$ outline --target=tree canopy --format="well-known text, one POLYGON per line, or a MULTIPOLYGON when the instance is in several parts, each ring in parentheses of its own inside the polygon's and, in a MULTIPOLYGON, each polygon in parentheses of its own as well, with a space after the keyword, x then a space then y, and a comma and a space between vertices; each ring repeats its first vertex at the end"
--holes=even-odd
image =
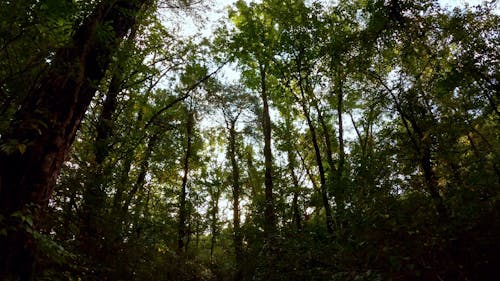
POLYGON ((379 0, 320 1, 289 0, 235 1, 208 35, 187 35, 179 22, 189 17, 202 26, 211 6, 208 1, 119 0, 79 1, 23 0, 0 2, 0 279, 9 281, 58 280, 342 280, 497 280, 500 261, 500 51, 500 19, 495 1, 453 9, 440 6, 439 1, 379 0))

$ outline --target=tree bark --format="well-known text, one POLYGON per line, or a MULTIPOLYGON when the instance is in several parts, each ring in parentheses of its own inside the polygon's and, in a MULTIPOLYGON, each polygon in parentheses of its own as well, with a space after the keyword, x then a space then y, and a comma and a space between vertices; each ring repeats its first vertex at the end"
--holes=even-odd
MULTIPOLYGON (((113 123, 118 104, 118 96, 122 90, 123 78, 123 73, 120 68, 120 62, 117 62, 113 68, 112 75, 96 128, 97 135, 93 144, 94 160, 91 164, 93 174, 89 175, 83 196, 83 210, 81 230, 80 234, 81 238, 81 246, 82 252, 86 253, 88 258, 93 261, 96 268, 104 264, 109 255, 109 248, 112 242, 109 241, 109 231, 104 230, 107 218, 104 211, 107 197, 106 188, 106 176, 110 172, 111 166, 105 162, 112 147, 111 139, 114 129, 113 123)), ((136 28, 134 27, 128 36, 127 42, 132 43, 135 36, 135 32, 136 28)))
POLYGON ((328 233, 333 233, 333 217, 331 211, 326 188, 326 178, 320 150, 318 141, 317 139, 316 130, 313 124, 308 111, 304 104, 302 106, 311 135, 311 138, 313 145, 315 153, 316 161, 318 168, 320 176, 320 187, 323 205, 325 210, 326 220, 326 225, 328 233))
MULTIPOLYGON (((300 190, 299 181, 295 172, 295 170, 297 167, 296 155, 294 153, 294 149, 293 134, 290 133, 285 136, 286 149, 288 164, 288 168, 292 181, 293 186, 292 189, 293 198, 292 201, 292 210, 293 222, 295 226, 298 233, 302 232, 302 226, 301 215, 298 200, 300 194, 300 190)), ((293 127, 291 119, 290 111, 286 111, 284 119, 285 119, 285 129, 288 133, 293 131, 293 127)))
MULTIPOLYGON (((53 188, 69 148, 73 141, 78 128, 87 108, 96 92, 98 85, 109 65, 112 57, 122 39, 136 23, 135 17, 147 0, 128 1, 122 0, 98 4, 95 10, 75 32, 69 45, 58 50, 47 73, 36 88, 30 93, 20 109, 15 115, 1 141, 1 146, 11 148, 0 151, 0 212, 7 219, 9 224, 15 224, 10 214, 21 210, 27 214, 29 209, 33 210, 36 205, 43 211, 51 196, 53 188), (113 32, 111 37, 104 40, 99 34, 99 25, 108 24, 113 32)), ((30 280, 33 273, 34 253, 34 241, 22 228, 17 231, 12 231, 5 237, 0 238, 0 276, 9 276, 23 280, 30 280)), ((38 223, 38 213, 33 213, 35 227, 38 223)))
POLYGON ((265 198, 264 231, 268 240, 270 239, 276 230, 275 222, 276 222, 274 207, 272 169, 272 162, 271 137, 271 122, 269 110, 266 80, 266 67, 261 64, 260 67, 261 89, 261 96, 263 103, 263 130, 264 136, 265 180, 265 198))
POLYGON ((333 159, 333 157, 331 139, 330 131, 328 127, 322 112, 317 103, 316 101, 315 106, 318 115, 318 119, 321 125, 321 127, 323 131, 323 136, 325 144, 326 153, 328 166, 329 166, 328 173, 332 181, 333 179, 333 175, 335 172, 335 165, 333 159))
POLYGON ((143 189, 144 185, 146 182, 146 176, 148 172, 149 168, 149 163, 151 156, 152 152, 156 145, 159 137, 158 133, 154 133, 154 134, 150 136, 147 145, 145 149, 145 154, 140 164, 140 168, 139 173, 135 182, 132 188, 128 194, 121 208, 121 217, 124 218, 128 212, 130 206, 134 197, 139 190, 143 189))
POLYGON ((220 193, 218 189, 220 187, 216 187, 212 186, 211 188, 217 188, 217 190, 216 191, 211 193, 211 201, 212 209, 210 212, 210 223, 211 235, 210 252, 210 256, 212 260, 213 256, 213 255, 215 247, 217 241, 218 227, 218 221, 219 201, 220 193))
POLYGON ((301 216, 298 203, 298 199, 300 190, 299 183, 297 176, 295 173, 295 169, 297 166, 295 158, 294 159, 295 155, 293 155, 293 151, 290 146, 288 151, 287 152, 288 164, 288 168, 292 179, 293 187, 293 198, 292 203, 293 221, 294 221, 297 232, 302 232, 302 227, 301 216))
POLYGON ((433 167, 431 146, 432 136, 425 136, 424 132, 417 122, 413 109, 408 109, 409 115, 402 109, 401 105, 395 98, 396 108, 399 113, 404 125, 406 132, 412 143, 416 153, 418 154, 418 161, 421 169, 422 169, 427 190, 433 200, 439 217, 442 221, 446 221, 448 218, 448 211, 439 192, 438 183, 438 178, 433 167))
POLYGON ((240 202, 240 192, 239 167, 238 162, 236 157, 237 153, 237 146, 236 141, 237 133, 235 127, 236 122, 237 118, 226 120, 228 126, 229 134, 229 146, 228 151, 232 169, 232 184, 233 206, 233 240, 235 252, 236 262, 236 269, 235 280, 241 280, 242 276, 241 268, 242 266, 243 249, 243 245, 242 234, 240 224, 240 210, 239 206, 240 202))
MULTIPOLYGON (((341 219, 342 215, 344 211, 345 206, 344 197, 344 173, 345 157, 345 153, 343 133, 343 118, 342 120, 343 112, 343 89, 342 91, 343 84, 341 79, 337 78, 336 84, 337 104, 338 126, 338 132, 339 154, 339 158, 337 170, 337 183, 335 189, 335 201, 337 205, 337 217, 339 218, 339 222, 343 220, 341 219)), ((343 224, 339 223, 339 227, 343 224)))
POLYGON ((187 208, 186 204, 187 190, 187 182, 189 174, 189 161, 191 157, 192 149, 192 139, 194 122, 194 118, 193 114, 190 110, 188 113, 186 125, 186 135, 187 141, 184 159, 183 164, 183 174, 180 194, 179 199, 179 212, 178 235, 178 247, 177 251, 179 254, 183 252, 187 246, 185 239, 188 234, 188 231, 186 223, 187 217, 187 208))
POLYGON ((295 98, 301 106, 309 128, 311 134, 311 138, 315 153, 316 161, 318 168, 320 176, 320 184, 321 194, 323 206, 325 210, 326 222, 326 226, 328 233, 332 234, 334 229, 333 228, 333 218, 329 201, 326 186, 326 178, 320 150, 319 143, 317 139, 316 129, 311 119, 310 113, 306 103, 306 97, 302 81, 302 77, 299 77, 299 87, 301 94, 301 99, 295 95, 295 98))

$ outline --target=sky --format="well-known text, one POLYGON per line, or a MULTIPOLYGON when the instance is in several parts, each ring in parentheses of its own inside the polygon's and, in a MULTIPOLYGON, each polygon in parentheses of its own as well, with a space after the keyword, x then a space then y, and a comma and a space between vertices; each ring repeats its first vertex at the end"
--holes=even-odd
POLYGON ((453 7, 464 7, 465 4, 469 4, 471 6, 479 5, 484 1, 482 0, 439 0, 439 3, 442 5, 453 7))
MULTIPOLYGON (((191 17, 185 17, 182 25, 182 29, 186 31, 182 33, 188 36, 190 35, 194 35, 198 32, 200 32, 202 36, 209 36, 217 24, 218 20, 227 15, 226 7, 231 5, 238 0, 208 0, 212 3, 211 6, 211 10, 203 16, 205 16, 207 20, 204 24, 197 26, 194 21, 191 17)), ((456 7, 463 8, 467 5, 471 7, 482 4, 485 0, 438 0, 441 6, 451 9, 456 7)), ((500 5, 498 0, 495 0, 497 5, 496 12, 500 15, 500 5)), ((247 2, 252 2, 249 0, 247 0, 247 2)))
MULTIPOLYGON (((186 36, 192 36, 198 33, 205 37, 210 37, 210 36, 217 25, 219 20, 227 15, 226 7, 231 5, 237 1, 235 0, 207 0, 213 3, 210 11, 201 11, 202 16, 206 18, 206 22, 202 24, 196 24, 197 20, 190 17, 183 17, 184 22, 180 24, 182 34, 186 36)), ((451 10, 456 7, 463 8, 467 5, 472 6, 480 5, 485 0, 438 0, 441 6, 451 10)), ((224 220, 232 220, 231 202, 224 198, 220 203, 221 207, 220 214, 224 220)), ((222 121, 216 119, 220 119, 223 117, 216 115, 208 119, 202 121, 202 126, 209 127, 220 125, 222 121)), ((222 70, 226 79, 231 80, 237 80, 238 74, 229 65, 222 70)), ((498 0, 497 1, 496 13, 500 15, 498 0)), ((219 161, 222 161, 225 155, 221 154, 219 161)), ((251 2, 251 0, 246 0, 247 2, 251 2)), ((241 219, 244 220, 244 214, 241 219)))

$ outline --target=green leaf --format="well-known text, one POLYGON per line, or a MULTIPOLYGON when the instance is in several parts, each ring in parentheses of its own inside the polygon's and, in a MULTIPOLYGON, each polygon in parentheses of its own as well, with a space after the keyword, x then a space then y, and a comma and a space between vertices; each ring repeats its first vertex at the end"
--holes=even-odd
POLYGON ((17 147, 20 153, 23 154, 25 153, 26 149, 27 148, 25 144, 20 144, 22 143, 18 144, 17 143, 17 147))

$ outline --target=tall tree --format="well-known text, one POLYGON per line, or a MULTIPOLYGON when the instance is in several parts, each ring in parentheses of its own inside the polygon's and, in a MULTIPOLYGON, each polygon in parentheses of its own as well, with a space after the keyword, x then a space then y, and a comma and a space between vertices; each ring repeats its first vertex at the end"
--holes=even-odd
POLYGON ((253 3, 248 5, 243 1, 239 1, 235 4, 237 9, 229 11, 230 17, 235 24, 237 29, 233 34, 229 34, 230 38, 230 55, 240 62, 243 66, 257 75, 253 77, 251 83, 256 83, 251 87, 259 90, 262 103, 262 114, 261 119, 264 136, 264 150, 265 182, 265 192, 264 229, 268 239, 271 239, 276 230, 276 226, 275 205, 273 196, 273 159, 271 143, 271 133, 272 127, 270 114, 268 80, 269 65, 273 50, 276 35, 272 25, 271 20, 266 13, 266 5, 269 3, 257 4, 253 3), (239 50, 245 45, 245 52, 234 51, 239 50))
MULTIPOLYGON (((2 136, 1 144, 3 149, 0 153, 0 209, 3 216, 9 220, 14 212, 20 211, 25 214, 36 205, 43 209, 47 204, 60 169, 86 110, 97 90, 97 86, 104 75, 121 41, 135 24, 137 15, 147 7, 148 1, 144 0, 135 1, 118 1, 97 3, 93 10, 75 30, 69 43, 57 50, 49 68, 34 88, 29 91, 24 102, 12 119, 8 128, 2 136), (103 36, 104 31, 107 35, 103 36)), ((0 275, 9 276, 26 280, 31 279, 33 258, 33 239, 24 230, 12 231, 8 236, 0 238, 0 247, 3 248, 0 269, 0 275)), ((39 217, 35 214, 33 219, 36 225, 39 217)))
POLYGON ((191 104, 187 110, 186 117, 186 124, 185 141, 186 145, 184 155, 182 162, 183 168, 183 172, 181 187, 179 194, 178 234, 178 247, 177 249, 179 253, 185 252, 187 249, 187 240, 189 239, 188 222, 188 205, 187 198, 188 192, 187 187, 190 170, 190 162, 193 154, 194 122, 194 114, 191 104))
MULTIPOLYGON (((279 32, 282 37, 281 51, 279 55, 279 74, 284 82, 282 86, 294 99, 301 109, 310 133, 320 180, 320 190, 322 202, 325 211, 327 232, 333 233, 334 229, 334 224, 332 210, 330 205, 327 184, 327 173, 324 163, 325 153, 321 151, 320 142, 317 125, 314 119, 313 109, 319 109, 315 91, 319 80, 315 72, 318 67, 317 63, 323 55, 319 53, 320 47, 316 40, 321 41, 321 35, 319 32, 321 24, 320 15, 320 7, 309 7, 302 1, 289 1, 289 5, 287 9, 280 5, 276 5, 273 11, 274 15, 288 14, 287 18, 279 18, 279 32), (293 22, 286 19, 293 18, 293 22)), ((323 133, 329 138, 329 131, 325 130, 323 133)), ((326 158, 331 159, 331 154, 326 158)), ((332 152, 327 149, 327 153, 332 152)))

